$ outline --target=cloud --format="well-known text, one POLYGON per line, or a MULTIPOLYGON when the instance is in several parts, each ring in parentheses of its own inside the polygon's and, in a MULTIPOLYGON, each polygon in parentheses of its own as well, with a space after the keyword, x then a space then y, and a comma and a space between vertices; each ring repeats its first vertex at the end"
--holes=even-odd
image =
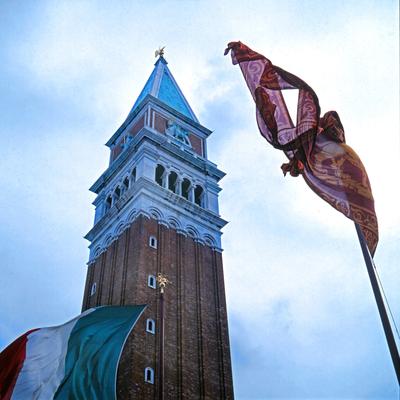
MULTIPOLYGON (((88 252, 82 236, 90 227, 93 214, 89 206, 94 197, 86 190, 107 165, 108 150, 102 146, 123 121, 153 68, 153 50, 166 44, 166 57, 172 72, 202 123, 214 131, 208 141, 209 158, 228 174, 221 182, 221 215, 230 221, 223 233, 225 275, 237 399, 320 397, 353 398, 393 397, 397 387, 352 223, 312 193, 300 178, 283 177, 279 168, 285 157, 268 145, 259 134, 254 117, 254 105, 238 67, 222 54, 227 42, 240 39, 310 84, 319 96, 323 112, 336 108, 342 119, 349 144, 357 151, 367 168, 373 188, 381 232, 376 261, 397 321, 400 312, 399 277, 396 261, 399 257, 398 164, 399 154, 398 33, 395 4, 350 1, 340 7, 334 2, 165 2, 101 4, 89 1, 83 3, 57 2, 35 3, 17 26, 6 27, 5 44, 2 50, 3 93, 2 106, 5 111, 0 128, 3 134, 2 184, 0 237, 2 241, 3 278, 0 285, 2 299, 0 343, 5 344, 17 334, 32 327, 57 324, 79 312, 88 252)), ((17 7, 7 14, 15 22, 20 21, 23 11, 17 7)))

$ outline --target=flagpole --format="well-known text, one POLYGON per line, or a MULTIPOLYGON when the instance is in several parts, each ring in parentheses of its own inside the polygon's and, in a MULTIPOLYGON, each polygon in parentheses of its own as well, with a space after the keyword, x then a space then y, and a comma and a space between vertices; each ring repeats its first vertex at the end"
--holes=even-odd
POLYGON ((386 309, 381 291, 378 284, 374 263, 363 234, 359 225, 356 222, 355 225, 365 262, 375 298, 378 308, 381 320, 389 349, 399 385, 400 385, 400 358, 398 349, 395 340, 393 332, 386 309))
POLYGON ((159 385, 159 393, 158 400, 164 400, 164 338, 165 334, 164 333, 165 328, 164 305, 164 291, 166 284, 170 283, 166 277, 160 273, 159 273, 157 277, 157 281, 159 285, 160 291, 160 328, 159 333, 160 331, 159 346, 159 371, 158 375, 159 385))
POLYGON ((164 398, 164 292, 163 287, 161 287, 160 292, 160 359, 159 357, 160 362, 159 369, 160 367, 159 374, 159 400, 163 400, 164 398))

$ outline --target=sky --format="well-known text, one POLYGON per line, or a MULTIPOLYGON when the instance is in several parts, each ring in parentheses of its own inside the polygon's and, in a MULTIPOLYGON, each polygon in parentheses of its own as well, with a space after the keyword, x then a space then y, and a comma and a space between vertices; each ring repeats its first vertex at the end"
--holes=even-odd
POLYGON ((400 158, 399 117, 399 18, 397 1, 215 1, 68 1, 0 2, 0 130, 2 150, 0 168, 0 349, 30 328, 60 324, 80 313, 88 256, 88 243, 83 237, 94 223, 93 194, 87 190, 107 167, 109 153, 104 145, 126 117, 153 68, 155 48, 165 45, 168 65, 201 123, 213 132, 208 141, 208 158, 227 174, 221 182, 220 215, 230 223, 223 230, 224 265, 235 394, 237 399, 399 399, 399 390, 353 224, 310 191, 301 178, 283 177, 280 168, 285 156, 267 144, 257 132, 254 105, 240 71, 223 52, 228 42, 240 40, 308 83, 318 95, 323 112, 337 110, 345 129, 347 143, 357 151, 368 171, 376 203, 381 238, 374 258, 396 322, 400 329, 400 226, 398 165, 400 158))

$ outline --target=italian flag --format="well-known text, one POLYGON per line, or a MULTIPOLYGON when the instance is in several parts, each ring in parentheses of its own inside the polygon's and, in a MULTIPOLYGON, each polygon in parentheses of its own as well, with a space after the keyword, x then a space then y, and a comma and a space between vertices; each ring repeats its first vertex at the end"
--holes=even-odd
POLYGON ((0 353, 0 400, 55 399, 116 399, 116 380, 118 363, 125 342, 130 332, 146 306, 138 306, 105 306, 90 309, 68 322, 60 326, 36 329, 27 332, 12 343, 0 353))

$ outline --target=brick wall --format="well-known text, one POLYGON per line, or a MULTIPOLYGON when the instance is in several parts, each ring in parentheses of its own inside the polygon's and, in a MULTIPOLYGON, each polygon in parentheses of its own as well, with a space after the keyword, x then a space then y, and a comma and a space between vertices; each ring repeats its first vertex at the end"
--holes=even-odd
POLYGON ((110 163, 111 163, 120 155, 123 150, 123 143, 125 143, 126 138, 128 135, 134 137, 144 126, 144 120, 146 116, 146 114, 137 120, 135 124, 130 127, 126 132, 125 134, 120 137, 115 145, 111 151, 111 156, 110 163))
POLYGON ((196 135, 195 135, 191 133, 189 135, 189 139, 192 146, 192 149, 198 154, 202 156, 204 156, 203 147, 203 140, 196 135))
POLYGON ((159 357, 159 312, 158 291, 147 286, 148 274, 155 275, 160 272, 166 275, 171 282, 165 290, 165 399, 233 399, 233 392, 230 355, 223 275, 222 259, 221 254, 173 230, 158 224, 156 220, 140 217, 88 267, 87 279, 83 304, 83 310, 95 305, 112 304, 147 304, 147 308, 132 332, 125 346, 119 366, 117 386, 119 399, 156 399, 158 395, 157 364, 159 357), (155 383, 151 384, 144 382, 144 370, 147 366, 155 370, 155 383), (147 317, 156 320, 156 335, 145 332, 147 317), (157 237, 157 250, 149 246, 149 235, 157 237), (90 297, 90 290, 94 281, 97 285, 97 292, 90 297))

